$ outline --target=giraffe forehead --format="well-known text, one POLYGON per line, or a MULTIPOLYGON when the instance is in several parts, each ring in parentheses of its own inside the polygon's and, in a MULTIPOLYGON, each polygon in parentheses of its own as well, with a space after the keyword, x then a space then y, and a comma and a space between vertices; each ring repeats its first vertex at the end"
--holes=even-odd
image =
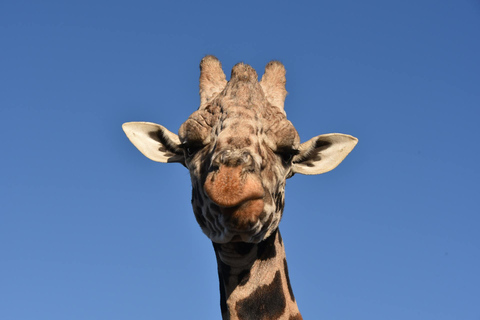
POLYGON ((234 142, 238 148, 238 141, 252 141, 260 139, 266 142, 272 149, 290 147, 297 148, 300 142, 298 134, 292 123, 288 121, 284 113, 274 110, 279 108, 274 107, 270 110, 265 108, 257 110, 237 106, 227 109, 217 108, 217 113, 212 113, 212 107, 208 110, 199 110, 193 113, 185 123, 181 127, 179 131, 180 140, 184 143, 188 141, 189 143, 205 145, 216 141, 221 142, 223 146, 234 142))

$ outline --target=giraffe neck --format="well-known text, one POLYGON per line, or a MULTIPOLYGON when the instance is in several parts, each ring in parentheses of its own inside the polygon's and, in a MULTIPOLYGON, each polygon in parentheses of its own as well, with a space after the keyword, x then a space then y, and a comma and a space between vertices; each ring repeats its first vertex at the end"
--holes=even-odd
POLYGON ((220 285, 221 305, 222 316, 224 320, 269 319, 280 319, 297 320, 302 319, 297 306, 290 284, 284 247, 280 233, 277 229, 269 238, 259 243, 232 242, 224 244, 213 243, 217 260, 220 285))

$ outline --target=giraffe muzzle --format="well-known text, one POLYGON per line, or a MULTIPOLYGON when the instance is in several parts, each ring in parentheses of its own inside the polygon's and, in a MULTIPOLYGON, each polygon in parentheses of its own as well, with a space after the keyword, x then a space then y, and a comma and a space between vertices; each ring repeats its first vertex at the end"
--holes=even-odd
POLYGON ((263 196, 264 198, 264 190, 259 178, 252 174, 242 174, 243 166, 238 166, 234 167, 223 165, 215 172, 212 172, 208 175, 204 185, 204 189, 210 200, 216 204, 220 209, 221 213, 236 221, 240 229, 248 228, 248 226, 256 221, 263 211, 264 205, 263 196))

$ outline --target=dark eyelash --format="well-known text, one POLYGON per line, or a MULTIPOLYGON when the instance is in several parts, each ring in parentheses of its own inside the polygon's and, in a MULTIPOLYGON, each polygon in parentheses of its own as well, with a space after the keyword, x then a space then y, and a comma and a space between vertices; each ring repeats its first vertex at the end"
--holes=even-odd
POLYGON ((192 143, 185 142, 181 144, 181 148, 185 151, 187 156, 190 157, 194 155, 196 153, 201 149, 203 148, 203 145, 194 143, 192 143))
POLYGON ((276 151, 276 153, 281 154, 288 154, 295 155, 299 154, 300 151, 296 149, 293 149, 289 147, 278 147, 276 151))
POLYGON ((288 148, 279 148, 276 152, 282 159, 285 163, 287 163, 291 162, 294 156, 298 154, 299 154, 299 150, 288 148))

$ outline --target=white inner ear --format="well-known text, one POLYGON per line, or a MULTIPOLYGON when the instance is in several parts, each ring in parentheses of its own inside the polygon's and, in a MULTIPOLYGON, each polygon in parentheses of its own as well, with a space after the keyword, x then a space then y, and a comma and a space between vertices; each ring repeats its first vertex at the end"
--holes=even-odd
POLYGON ((163 144, 150 135, 155 134, 160 131, 166 139, 164 140, 170 140, 171 144, 178 148, 180 141, 177 135, 171 132, 164 127, 155 123, 145 122, 130 122, 122 124, 122 127, 128 138, 137 149, 144 155, 151 160, 164 163, 171 162, 183 162, 183 156, 180 156, 169 150, 169 146, 163 144))
POLYGON ((350 135, 335 133, 317 136, 300 145, 300 154, 295 157, 292 169, 295 173, 310 175, 321 174, 332 170, 340 164, 344 159, 353 149, 357 143, 358 139, 350 135), (322 147, 315 148, 316 142, 323 142, 331 145, 322 147), (299 161, 295 163, 295 158, 299 159, 299 161))

